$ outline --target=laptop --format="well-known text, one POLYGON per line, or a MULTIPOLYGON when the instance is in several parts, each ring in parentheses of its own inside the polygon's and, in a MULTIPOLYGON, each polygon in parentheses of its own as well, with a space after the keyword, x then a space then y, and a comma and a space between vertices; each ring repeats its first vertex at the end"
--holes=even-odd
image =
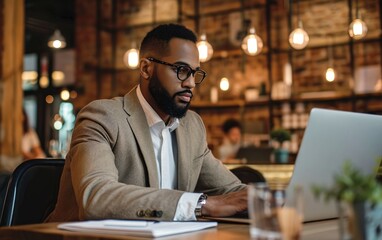
POLYGON ((382 116, 367 114, 314 108, 311 112, 309 119, 297 157, 292 177, 286 190, 287 198, 286 205, 291 203, 295 186, 298 185, 303 188, 304 208, 304 222, 330 219, 338 217, 337 209, 334 201, 329 202, 325 202, 322 198, 318 199, 314 196, 311 190, 311 186, 315 184, 323 186, 331 186, 333 183, 333 176, 342 170, 344 162, 348 161, 365 174, 376 174, 382 154, 382 116))
POLYGON ((273 150, 271 147, 259 147, 251 145, 250 146, 246 146, 240 147, 235 157, 237 159, 245 159, 247 164, 256 163, 270 163, 273 150))

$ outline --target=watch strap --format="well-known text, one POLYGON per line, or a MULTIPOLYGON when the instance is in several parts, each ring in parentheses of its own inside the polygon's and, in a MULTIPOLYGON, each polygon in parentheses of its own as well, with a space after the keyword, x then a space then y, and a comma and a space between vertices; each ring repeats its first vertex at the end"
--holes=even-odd
POLYGON ((202 214, 202 207, 206 204, 208 196, 206 195, 208 194, 203 194, 199 197, 195 210, 195 215, 196 217, 200 217, 204 216, 202 214))

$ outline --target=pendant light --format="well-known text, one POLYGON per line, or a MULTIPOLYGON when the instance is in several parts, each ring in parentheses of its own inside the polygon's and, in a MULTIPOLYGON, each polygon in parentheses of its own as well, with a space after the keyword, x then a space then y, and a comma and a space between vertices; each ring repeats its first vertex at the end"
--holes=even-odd
POLYGON ((62 35, 60 31, 61 30, 56 29, 51 37, 49 38, 48 45, 51 48, 59 49, 61 48, 65 48, 66 46, 66 41, 65 39, 62 35))
POLYGON ((259 54, 262 50, 263 46, 263 42, 261 38, 257 35, 254 27, 252 27, 251 29, 250 27, 249 33, 243 40, 241 46, 241 47, 247 55, 254 56, 259 54))
POLYGON ((361 20, 359 12, 358 0, 356 0, 356 19, 353 20, 349 26, 349 32, 348 30, 350 37, 351 37, 356 40, 358 40, 363 38, 366 36, 368 29, 364 21, 361 20))
POLYGON ((68 89, 64 88, 66 89, 64 89, 60 92, 60 96, 63 101, 66 101, 70 99, 70 91, 69 93, 68 89))
POLYGON ((224 77, 222 79, 221 77, 220 84, 220 88, 222 91, 226 91, 229 90, 230 85, 229 80, 228 78, 224 77))
POLYGON ((213 49, 211 45, 207 40, 206 34, 202 34, 200 37, 200 41, 197 42, 197 46, 199 54, 199 59, 201 62, 205 62, 211 59, 213 55, 213 49))
POLYGON ((132 48, 126 51, 123 57, 123 61, 126 66, 131 69, 135 69, 138 68, 139 64, 139 51, 136 47, 136 43, 134 41, 132 44, 132 48))
POLYGON ((213 54, 213 49, 211 45, 207 40, 207 36, 206 35, 203 31, 199 31, 199 29, 203 29, 202 24, 203 23, 199 14, 200 10, 199 8, 199 4, 197 4, 197 6, 195 10, 196 12, 197 20, 196 25, 198 34, 200 32, 202 32, 200 39, 196 44, 199 54, 199 61, 202 62, 206 62, 210 60, 212 58, 213 54))
POLYGON ((328 48, 328 68, 326 69, 325 76, 326 81, 331 82, 333 82, 335 79, 335 73, 333 63, 333 59, 332 46, 331 44, 328 48))
POLYGON ((328 67, 325 74, 325 77, 328 82, 333 82, 335 79, 335 72, 333 68, 332 67, 328 67))
POLYGON ((289 42, 292 48, 297 49, 297 50, 304 49, 307 45, 309 41, 309 36, 305 30, 303 29, 303 25, 301 19, 300 20, 299 5, 299 1, 297 0, 297 11, 298 27, 291 32, 289 36, 289 42))
POLYGON ((61 115, 57 114, 55 114, 53 118, 53 125, 54 129, 58 131, 61 130, 64 124, 64 120, 61 115))

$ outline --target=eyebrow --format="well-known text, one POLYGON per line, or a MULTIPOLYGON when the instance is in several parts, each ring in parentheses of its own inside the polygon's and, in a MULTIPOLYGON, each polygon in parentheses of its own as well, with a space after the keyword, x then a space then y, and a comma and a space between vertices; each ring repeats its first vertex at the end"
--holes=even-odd
MULTIPOLYGON (((184 65, 190 67, 192 69, 193 69, 189 64, 181 61, 179 61, 172 64, 177 65, 184 65)), ((194 69, 196 70, 200 70, 201 69, 199 66, 194 69)))

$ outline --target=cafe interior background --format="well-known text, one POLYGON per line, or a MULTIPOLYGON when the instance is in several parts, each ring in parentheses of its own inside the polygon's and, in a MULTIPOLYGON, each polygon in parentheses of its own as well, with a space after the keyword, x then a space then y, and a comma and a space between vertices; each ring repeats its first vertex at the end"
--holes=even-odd
POLYGON ((1 0, 0 74, 1 158, 20 156, 21 132, 21 110, 24 106, 47 154, 53 156, 65 156, 77 112, 92 100, 123 95, 139 82, 139 72, 136 66, 137 48, 146 32, 161 23, 181 23, 195 31, 199 36, 201 66, 208 74, 204 82, 196 88, 191 108, 202 116, 208 133, 208 142, 213 152, 222 141, 221 124, 229 117, 239 118, 243 125, 244 141, 258 145, 268 144, 270 130, 280 127, 288 129, 293 135, 288 147, 292 153, 296 153, 312 107, 319 107, 377 114, 382 114, 382 95, 381 64, 382 60, 381 1, 375 0, 172 0, 8 0, 1 0))

